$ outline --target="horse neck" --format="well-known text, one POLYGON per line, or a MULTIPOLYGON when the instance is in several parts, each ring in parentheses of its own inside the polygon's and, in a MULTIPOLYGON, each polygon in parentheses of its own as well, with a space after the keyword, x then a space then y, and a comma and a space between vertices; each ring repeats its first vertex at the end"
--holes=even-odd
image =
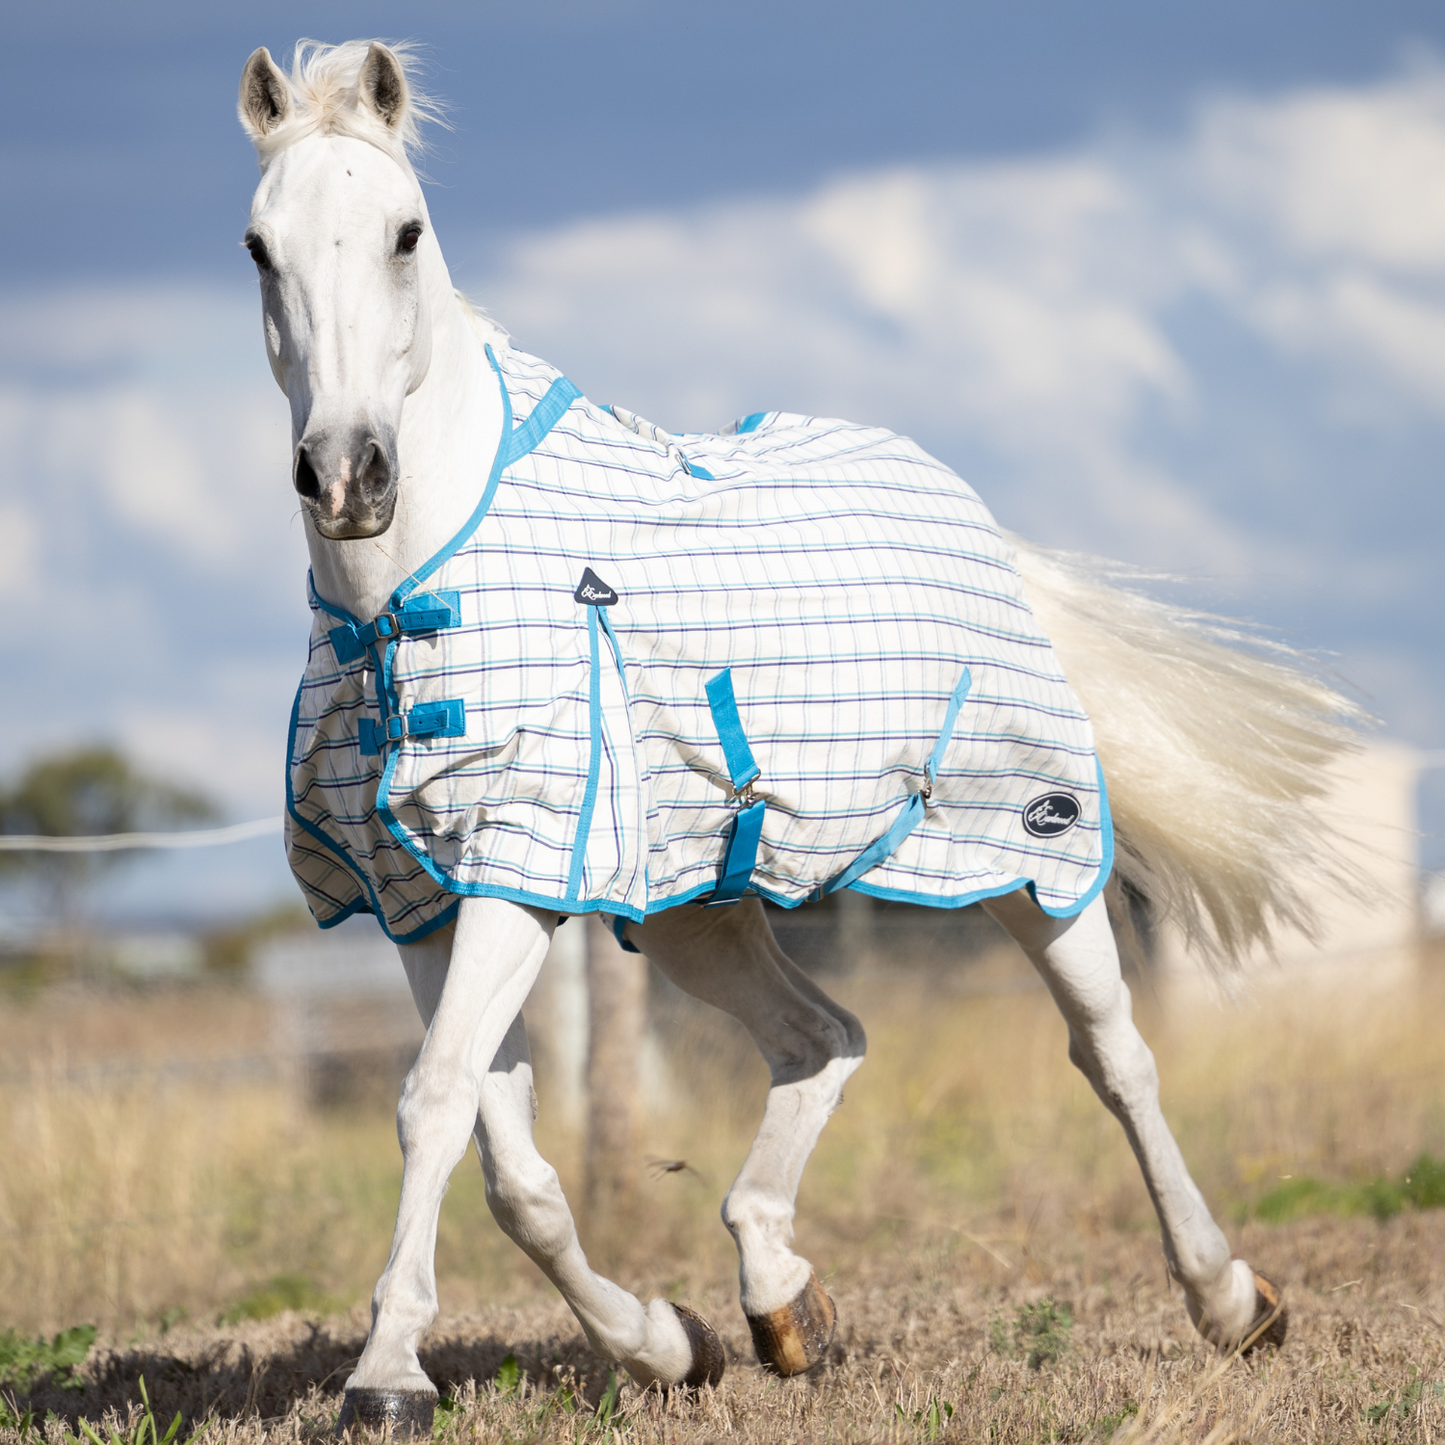
MULTIPOLYGON (((386 609, 391 594, 459 531, 477 505, 500 439, 503 417, 499 388, 475 320, 457 297, 440 257, 426 282, 427 304, 431 307, 433 333, 432 356, 426 379, 404 403, 397 445, 402 472, 393 523, 380 538, 337 541, 323 539, 308 522, 307 533, 315 588, 320 596, 366 620, 386 609)), ((500 331, 493 346, 505 344, 500 331)))

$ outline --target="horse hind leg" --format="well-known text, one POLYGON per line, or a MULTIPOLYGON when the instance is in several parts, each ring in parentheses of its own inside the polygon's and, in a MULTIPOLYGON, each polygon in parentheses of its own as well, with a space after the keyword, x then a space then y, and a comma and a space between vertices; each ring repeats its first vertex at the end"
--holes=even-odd
POLYGON ((678 907, 628 929, 628 938, 685 992, 734 1016, 746 1027, 769 1065, 771 1082, 762 1123, 742 1168, 723 1202, 722 1217, 739 1250, 741 1302, 761 1364, 780 1376, 796 1375, 819 1363, 831 1341, 837 1315, 810 1264, 791 1250, 796 1195, 805 1164, 828 1118, 841 1101, 845 1082, 862 1061, 867 1041, 859 1021, 831 1000, 781 952, 756 898, 726 908, 678 907))
POLYGON ((1234 1257, 1191 1176, 1159 1106, 1157 1072, 1153 1056, 1133 1023, 1130 999, 1102 898, 1097 898, 1075 919, 1056 919, 1044 914, 1023 890, 989 900, 984 906, 1023 948, 1047 984, 1069 1027, 1070 1057, 1123 1127, 1136 1157, 1161 1225, 1163 1246, 1170 1274, 1184 1289, 1188 1313, 1200 1335, 1223 1350, 1282 1341, 1288 1320, 1275 1285, 1234 1257))

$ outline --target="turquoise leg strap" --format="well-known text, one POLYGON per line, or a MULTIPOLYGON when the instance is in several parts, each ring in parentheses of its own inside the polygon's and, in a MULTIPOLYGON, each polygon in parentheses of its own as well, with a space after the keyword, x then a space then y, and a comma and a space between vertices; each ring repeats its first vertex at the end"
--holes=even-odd
POLYGON ((739 810, 733 818, 718 886, 705 905, 709 907, 736 903, 742 898, 749 884, 755 867, 766 807, 765 801, 759 800, 739 810))
POLYGON ((761 774, 742 728, 732 683, 730 668, 726 668, 705 683, 705 690, 734 790, 740 792, 748 783, 756 780, 761 774))
POLYGON ((951 738, 960 708, 971 686, 971 673, 966 667, 950 698, 939 735, 925 765, 926 783, 923 790, 911 795, 889 829, 865 849, 854 861, 819 888, 819 896, 825 896, 848 886, 891 856, 908 836, 924 819, 942 757, 951 738))
MULTIPOLYGON (((743 730, 734 693, 730 668, 726 668, 705 683, 705 690, 734 791, 737 796, 761 775, 743 730)), ((743 897, 754 871, 765 813, 765 803, 759 799, 739 808, 732 821, 718 886, 706 906, 733 904, 743 897)))

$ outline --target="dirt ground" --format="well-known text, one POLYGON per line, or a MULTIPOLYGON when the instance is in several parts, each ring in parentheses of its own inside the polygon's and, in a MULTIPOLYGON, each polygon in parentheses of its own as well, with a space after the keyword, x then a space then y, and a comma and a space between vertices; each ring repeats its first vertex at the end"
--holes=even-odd
MULTIPOLYGON (((442 1210, 437 1259, 442 1315, 424 1343, 422 1361, 450 1403, 437 1414, 439 1440, 520 1441, 1385 1441, 1445 1438, 1445 1208, 1407 1206, 1383 1223, 1340 1202, 1407 1179, 1418 1158, 1445 1161, 1445 958, 1430 958, 1413 977, 1363 995, 1285 988, 1229 1008, 1139 994, 1141 1027, 1159 1059, 1166 1112, 1201 1187, 1236 1248, 1286 1289, 1292 1325, 1281 1351, 1224 1362, 1194 1339, 1179 1293, 1169 1289, 1149 1202, 1121 1132, 1067 1061, 1063 1024, 1042 989, 955 992, 901 972, 841 982, 834 991, 868 1022, 871 1051, 813 1157, 800 1192, 797 1249, 816 1264, 840 1311, 830 1356, 806 1378, 780 1382, 758 1369, 736 1297, 736 1258, 716 1209, 756 1126, 767 1078, 745 1038, 717 1019, 664 1010, 656 1016, 664 1090, 644 1121, 634 1198, 615 1236, 584 1219, 583 1239, 598 1268, 644 1298, 662 1295, 702 1310, 724 1337, 730 1368, 718 1391, 664 1399, 613 1379, 550 1287, 488 1218, 475 1159, 458 1168, 442 1210), (1312 1217, 1266 1210, 1269 1199, 1316 1180, 1312 1217), (647 1170, 645 1155, 688 1160, 685 1172, 647 1170)), ((367 1328, 366 1298, 385 1260, 400 1176, 392 1083, 340 1107, 317 1104, 268 1050, 275 1023, 253 997, 225 990, 0 999, 0 1036, 13 1042, 0 1081, 0 1375, 6 1343, 90 1322, 101 1330, 74 1390, 45 1377, 0 1403, 0 1445, 25 1440, 98 1445, 159 1445, 180 1411, 174 1444, 326 1439, 367 1328)), ((541 1069, 539 1140, 579 1199, 581 1140, 559 1122, 541 1069)))
MULTIPOLYGON (((826 1280, 839 1309, 839 1327, 827 1361, 804 1378, 779 1382, 758 1368, 731 1283, 622 1277, 632 1288, 682 1297, 709 1316, 725 1340, 729 1370, 717 1391, 665 1399, 624 1382, 610 1406, 608 1367, 590 1354, 565 1306, 544 1285, 493 1308, 442 1317, 427 1338, 422 1362, 454 1407, 438 1414, 438 1438, 493 1441, 635 1440, 642 1442, 1171 1440, 1426 1441, 1445 1433, 1445 1211, 1426 1211, 1388 1220, 1319 1218, 1279 1227, 1245 1226, 1237 1244, 1287 1289, 1291 1329, 1282 1350, 1224 1362, 1194 1338, 1177 1291, 1169 1291, 1156 1238, 1141 1230, 1030 1238, 1020 1264, 1010 1268, 957 1232, 873 1242, 826 1280), (1045 1299, 1054 1303, 1044 1359, 1029 1365, 1017 1321, 1045 1299)), ((58 1442, 84 1417, 134 1440, 142 1422, 138 1381, 143 1375, 162 1434, 177 1410, 183 1415, 180 1439, 289 1441, 323 1439, 333 1428, 346 1375, 365 1338, 365 1311, 327 1317, 290 1312, 260 1323, 175 1330, 147 1340, 102 1342, 86 1362, 81 1392, 43 1384, 16 1405, 36 1412, 35 1433, 58 1442)))

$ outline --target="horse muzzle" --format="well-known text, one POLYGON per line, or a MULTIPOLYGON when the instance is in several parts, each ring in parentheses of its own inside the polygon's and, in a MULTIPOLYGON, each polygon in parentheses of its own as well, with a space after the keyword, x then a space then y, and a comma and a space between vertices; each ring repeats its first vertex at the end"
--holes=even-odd
POLYGON ((390 527, 394 514, 399 473, 394 435, 367 428, 317 431, 304 436, 296 449, 293 465, 293 483, 321 536, 329 540, 357 539, 378 536, 390 527))

